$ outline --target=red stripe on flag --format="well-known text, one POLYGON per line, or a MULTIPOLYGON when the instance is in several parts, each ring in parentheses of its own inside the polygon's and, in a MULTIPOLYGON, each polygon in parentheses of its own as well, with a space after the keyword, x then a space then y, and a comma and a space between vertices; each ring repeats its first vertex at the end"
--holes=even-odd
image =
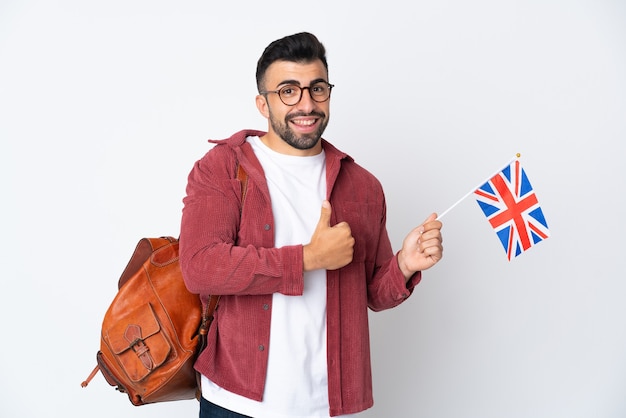
POLYGON ((548 237, 548 235, 543 232, 533 224, 532 223, 528 223, 529 228, 532 230, 543 239, 549 238, 548 237))
POLYGON ((474 192, 474 193, 478 195, 493 201, 497 202, 500 200, 496 197, 479 189, 474 192))
POLYGON ((518 202, 515 199, 500 173, 490 180, 500 195, 504 204, 508 208, 489 220, 494 229, 512 220, 518 232, 523 249, 527 250, 531 245, 530 239, 522 215, 526 210, 539 203, 534 193, 518 202))

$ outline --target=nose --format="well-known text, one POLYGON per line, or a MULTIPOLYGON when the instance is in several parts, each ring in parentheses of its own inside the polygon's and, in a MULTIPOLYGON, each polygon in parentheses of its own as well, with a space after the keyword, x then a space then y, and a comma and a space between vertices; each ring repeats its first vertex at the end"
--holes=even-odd
POLYGON ((316 106, 316 102, 312 99, 310 88, 311 87, 302 87, 301 97, 299 102, 297 103, 296 107, 303 110, 308 111, 306 110, 311 110, 316 106))

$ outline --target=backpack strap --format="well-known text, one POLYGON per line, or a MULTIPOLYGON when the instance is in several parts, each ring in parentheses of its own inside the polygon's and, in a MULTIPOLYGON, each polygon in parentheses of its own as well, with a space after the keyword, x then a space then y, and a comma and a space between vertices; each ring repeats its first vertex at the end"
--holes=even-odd
POLYGON ((239 163, 237 169, 237 178, 241 183, 241 191, 242 197, 241 199, 242 203, 242 207, 246 197, 248 180, 248 176, 246 172, 239 163))

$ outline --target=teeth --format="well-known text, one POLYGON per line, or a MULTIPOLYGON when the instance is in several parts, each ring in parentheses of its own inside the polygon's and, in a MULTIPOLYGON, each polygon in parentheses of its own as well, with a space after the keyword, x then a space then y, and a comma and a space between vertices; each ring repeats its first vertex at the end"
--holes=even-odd
POLYGON ((293 120, 293 124, 294 123, 298 125, 309 126, 315 123, 315 120, 293 120))

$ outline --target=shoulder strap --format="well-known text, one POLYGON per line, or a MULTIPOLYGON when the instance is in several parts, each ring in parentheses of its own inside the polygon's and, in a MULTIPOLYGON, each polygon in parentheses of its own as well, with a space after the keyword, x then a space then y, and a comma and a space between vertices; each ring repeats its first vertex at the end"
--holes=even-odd
POLYGON ((248 176, 247 173, 240 164, 238 164, 237 171, 237 179, 240 180, 241 184, 242 202, 242 207, 247 191, 248 176))

